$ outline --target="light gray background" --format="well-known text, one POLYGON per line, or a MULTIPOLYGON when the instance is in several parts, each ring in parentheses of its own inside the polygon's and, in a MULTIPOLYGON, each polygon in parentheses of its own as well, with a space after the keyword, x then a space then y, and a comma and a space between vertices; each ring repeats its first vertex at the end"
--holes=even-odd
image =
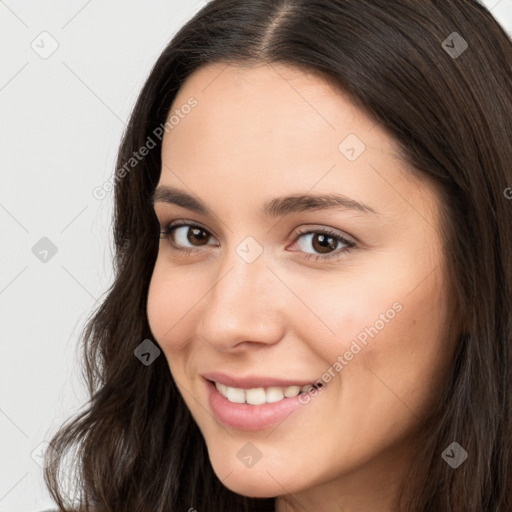
MULTIPOLYGON (((87 398, 79 375, 77 341, 85 320, 112 281, 111 238, 112 192, 101 201, 93 197, 92 190, 109 179, 115 169, 115 156, 124 126, 139 91, 155 60, 179 27, 205 4, 205 0, 157 0, 142 2, 114 0, 0 1, 0 113, 0 245, 0 306, 1 310, 0 413, 0 512, 29 512, 54 506, 45 487, 37 455, 44 443, 65 419, 81 410, 87 398), (45 254, 43 246, 32 249, 44 236, 56 246, 58 252, 45 254), (58 44, 52 55, 46 55, 58 44)), ((512 0, 484 0, 485 4, 512 35, 512 0)))

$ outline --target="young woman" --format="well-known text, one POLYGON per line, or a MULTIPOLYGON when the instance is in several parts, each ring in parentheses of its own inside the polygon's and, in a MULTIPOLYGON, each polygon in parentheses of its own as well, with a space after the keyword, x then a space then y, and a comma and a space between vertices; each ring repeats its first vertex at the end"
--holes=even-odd
POLYGON ((490 13, 475 0, 212 0, 179 31, 157 61, 141 93, 120 148, 115 183, 116 280, 84 331, 84 362, 91 398, 87 410, 65 424, 52 440, 45 480, 59 508, 101 511, 225 511, 506 512, 512 510, 512 265, 512 42, 490 13), (73 506, 63 490, 64 478, 76 483, 80 492, 73 506), (77 449, 71 470, 64 465, 65 454, 77 449))

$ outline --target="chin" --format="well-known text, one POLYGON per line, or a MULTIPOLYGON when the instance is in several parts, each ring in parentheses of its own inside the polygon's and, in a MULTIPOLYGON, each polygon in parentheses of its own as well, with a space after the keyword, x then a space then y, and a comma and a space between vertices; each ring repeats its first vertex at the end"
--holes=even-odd
POLYGON ((263 461, 261 461, 255 466, 251 468, 244 467, 242 463, 233 465, 227 463, 226 458, 220 455, 221 458, 218 464, 212 461, 212 466, 216 475, 223 485, 230 490, 240 495, 255 498, 272 498, 286 493, 299 491, 306 482, 299 481, 301 476, 297 474, 298 480, 289 474, 283 474, 282 470, 277 470, 264 466, 263 461))
POLYGON ((242 474, 236 477, 232 474, 223 481, 221 479, 222 484, 230 490, 240 495, 253 498, 271 498, 283 493, 283 488, 269 476, 268 477, 272 481, 262 482, 260 476, 255 474, 254 478, 248 477, 242 474))

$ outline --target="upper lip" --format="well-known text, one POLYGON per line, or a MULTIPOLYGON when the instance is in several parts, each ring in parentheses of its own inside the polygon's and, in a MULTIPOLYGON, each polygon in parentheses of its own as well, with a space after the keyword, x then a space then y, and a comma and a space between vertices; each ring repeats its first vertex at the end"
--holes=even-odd
POLYGON ((315 381, 308 380, 308 381, 297 379, 291 380, 287 379, 283 379, 267 376, 259 376, 251 375, 234 377, 222 372, 209 372, 201 374, 206 379, 231 387, 245 389, 273 387, 287 387, 295 385, 300 386, 314 384, 315 381))

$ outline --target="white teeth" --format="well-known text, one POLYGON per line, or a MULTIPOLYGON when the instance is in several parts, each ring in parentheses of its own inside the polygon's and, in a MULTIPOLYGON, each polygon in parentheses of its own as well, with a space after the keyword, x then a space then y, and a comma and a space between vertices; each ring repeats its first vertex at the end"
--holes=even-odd
POLYGON ((253 405, 258 405, 262 404, 266 402, 266 394, 264 388, 254 388, 245 390, 245 399, 246 403, 253 405))
POLYGON ((286 388, 284 392, 284 396, 290 398, 288 397, 293 397, 297 396, 300 392, 301 390, 300 386, 290 386, 286 388))
POLYGON ((234 403, 246 403, 252 405, 260 405, 266 403, 272 403, 277 402, 285 398, 293 398, 301 393, 308 392, 315 387, 311 384, 303 386, 294 385, 283 388, 279 387, 259 388, 244 389, 231 387, 215 382, 216 389, 225 397, 230 401, 234 403))
POLYGON ((283 399, 284 397, 284 393, 282 389, 278 387, 269 387, 266 392, 266 402, 271 403, 277 402, 283 399))
POLYGON ((245 403, 245 393, 243 389, 228 387, 226 385, 226 397, 230 401, 236 403, 245 403))

